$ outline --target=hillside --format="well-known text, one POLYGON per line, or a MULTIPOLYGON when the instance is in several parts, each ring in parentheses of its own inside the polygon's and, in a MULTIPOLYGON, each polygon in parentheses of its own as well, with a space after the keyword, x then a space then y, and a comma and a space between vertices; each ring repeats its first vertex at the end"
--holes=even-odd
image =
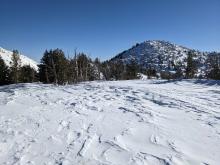
MULTIPOLYGON (((37 63, 38 65, 38 63, 26 56, 20 54, 21 64, 21 66, 28 65, 37 71, 38 69, 37 63)), ((12 51, 7 50, 0 47, 0 55, 2 59, 3 59, 7 66, 10 66, 11 64, 12 51)))
POLYGON ((0 87, 0 164, 12 165, 16 164, 27 165, 25 164, 36 165, 74 165, 147 165, 218 165, 220 161, 220 107, 219 100, 220 86, 217 85, 218 81, 176 81, 170 82, 157 80, 139 81, 133 81, 89 82, 76 85, 59 86, 38 84, 22 84, 0 87))
POLYGON ((135 60, 141 66, 147 68, 154 68, 157 72, 166 71, 175 71, 175 68, 178 67, 183 71, 185 72, 187 55, 190 50, 192 52, 197 56, 193 59, 197 60, 198 64, 198 71, 197 76, 204 76, 205 66, 205 61, 207 57, 208 53, 206 52, 202 52, 192 49, 191 49, 171 43, 166 41, 154 40, 150 40, 139 44, 137 44, 131 48, 125 51, 124 51, 113 58, 112 57, 111 61, 121 61, 125 63, 129 63, 131 60, 135 60))

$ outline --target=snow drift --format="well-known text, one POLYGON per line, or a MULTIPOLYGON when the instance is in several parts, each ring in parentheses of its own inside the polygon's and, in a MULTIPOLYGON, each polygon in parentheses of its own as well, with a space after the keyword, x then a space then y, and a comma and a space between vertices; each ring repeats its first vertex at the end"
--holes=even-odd
POLYGON ((71 86, 63 86, 59 87, 51 85, 33 84, 20 84, 0 87, 0 164, 5 164, 9 165, 20 164, 50 165, 54 164, 61 165, 85 164, 90 165, 173 165, 218 165, 220 161, 220 86, 214 81, 175 81, 171 82, 155 80, 148 80, 146 81, 136 80, 134 81, 102 82, 89 82, 71 86))

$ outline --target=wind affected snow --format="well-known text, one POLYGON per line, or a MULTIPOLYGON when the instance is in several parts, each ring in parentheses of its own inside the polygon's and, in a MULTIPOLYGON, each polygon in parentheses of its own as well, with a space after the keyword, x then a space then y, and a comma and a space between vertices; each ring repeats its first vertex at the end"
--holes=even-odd
POLYGON ((220 87, 213 81, 175 81, 171 82, 156 80, 136 80, 132 81, 98 82, 89 82, 76 85, 64 86, 59 87, 51 85, 33 84, 20 84, 0 87, 0 164, 5 164, 10 165, 15 164, 48 165, 52 164, 63 165, 82 164, 93 165, 143 165, 147 164, 152 165, 186 165, 190 164, 197 165, 218 165, 220 161, 220 87))

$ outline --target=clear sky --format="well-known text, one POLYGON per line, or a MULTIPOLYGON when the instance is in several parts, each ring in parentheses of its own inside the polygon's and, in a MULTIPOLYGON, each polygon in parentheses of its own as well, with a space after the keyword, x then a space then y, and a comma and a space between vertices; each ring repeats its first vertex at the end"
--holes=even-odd
POLYGON ((88 54, 93 58, 98 57, 103 60, 112 57, 122 51, 129 48, 136 43, 154 39, 170 41, 187 47, 205 51, 220 51, 220 0, 0 0, 0 47, 12 50, 17 49, 22 53, 39 61, 45 49, 58 48, 62 49, 71 56, 75 48, 88 54))

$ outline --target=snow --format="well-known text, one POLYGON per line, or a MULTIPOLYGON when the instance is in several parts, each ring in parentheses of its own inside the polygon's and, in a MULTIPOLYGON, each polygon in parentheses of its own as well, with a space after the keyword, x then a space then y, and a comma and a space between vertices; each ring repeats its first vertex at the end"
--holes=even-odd
POLYGON ((140 80, 147 80, 148 78, 148 76, 144 74, 140 73, 138 73, 137 76, 140 80))
POLYGON ((152 80, 129 80, 131 81, 93 82, 88 82, 75 85, 63 86, 58 86, 38 84, 20 84, 0 87, 0 164, 14 165, 15 164, 23 165, 29 164, 34 165, 51 165, 55 164, 62 165, 84 164, 89 165, 183 165, 218 165, 220 161, 220 89, 219 82, 215 81, 195 80, 174 81, 152 80))
MULTIPOLYGON (((12 61, 11 58, 12 60, 12 56, 13 52, 11 51, 9 51, 0 47, 0 57, 3 59, 7 66, 10 66, 12 61)), ((21 66, 28 65, 37 71, 38 71, 38 63, 31 59, 26 56, 22 55, 19 55, 21 60, 21 66)))

